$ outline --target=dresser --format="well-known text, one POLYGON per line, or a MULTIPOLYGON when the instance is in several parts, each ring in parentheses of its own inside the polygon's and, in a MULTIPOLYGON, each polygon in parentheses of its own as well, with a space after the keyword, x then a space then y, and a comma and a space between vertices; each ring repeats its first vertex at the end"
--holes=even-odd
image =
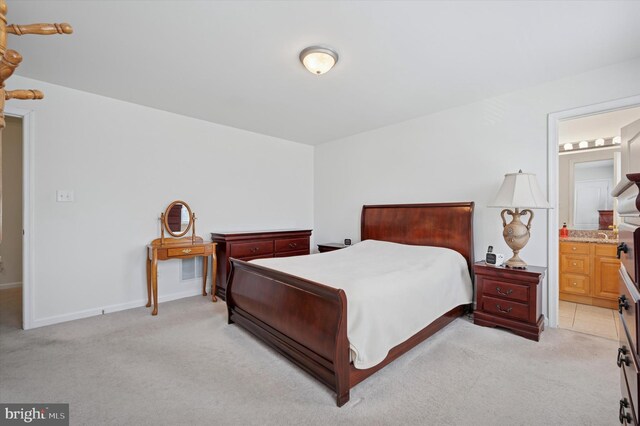
POLYGON ((521 336, 538 342, 540 335, 544 328, 544 317, 541 313, 542 280, 546 272, 546 268, 527 265, 527 269, 512 269, 500 266, 488 265, 484 261, 475 263, 474 269, 476 284, 476 310, 474 314, 474 323, 482 326, 506 328, 521 336))
POLYGON ((640 395, 638 387, 640 366, 640 349, 638 336, 640 312, 640 173, 627 175, 615 189, 613 195, 618 198, 618 210, 621 220, 619 227, 619 245, 616 250, 620 258, 618 310, 620 323, 619 344, 616 361, 620 371, 620 385, 621 397, 619 403, 619 413, 618 420, 624 424, 637 425, 640 418, 640 395))
POLYGON ((616 361, 620 370, 620 389, 621 395, 618 405, 618 419, 620 423, 638 425, 639 416, 640 394, 638 389, 640 358, 640 350, 638 337, 640 313, 640 166, 640 120, 621 128, 621 180, 613 190, 612 195, 617 198, 617 210, 620 220, 618 225, 619 233, 619 244, 617 252, 620 259, 619 280, 618 318, 620 322, 619 345, 616 361))
POLYGON ((616 244, 601 242, 588 242, 560 241, 560 257, 559 261, 560 267, 559 288, 561 300, 613 309, 617 308, 618 288, 618 272, 620 262, 617 257, 616 244))
POLYGON ((217 276, 217 294, 225 301, 227 281, 230 271, 230 258, 240 259, 245 261, 262 258, 295 256, 310 254, 310 242, 311 230, 278 230, 272 231, 232 232, 211 233, 211 240, 216 243, 216 253, 218 261, 217 276))

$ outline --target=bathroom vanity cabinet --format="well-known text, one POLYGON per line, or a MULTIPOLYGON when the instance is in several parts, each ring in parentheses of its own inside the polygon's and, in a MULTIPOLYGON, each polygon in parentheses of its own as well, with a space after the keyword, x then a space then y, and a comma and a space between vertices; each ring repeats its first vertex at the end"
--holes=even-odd
POLYGON ((619 295, 619 288, 618 273, 620 262, 616 256, 616 245, 604 242, 588 242, 560 241, 560 275, 559 286, 561 300, 591 305, 613 309, 618 308, 617 299, 619 295))

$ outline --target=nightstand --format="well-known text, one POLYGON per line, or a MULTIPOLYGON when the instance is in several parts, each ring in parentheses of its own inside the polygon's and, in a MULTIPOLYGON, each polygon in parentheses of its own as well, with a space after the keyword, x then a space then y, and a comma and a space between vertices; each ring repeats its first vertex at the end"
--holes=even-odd
POLYGON ((317 246, 320 253, 321 253, 342 249, 348 247, 348 246, 342 243, 324 243, 322 244, 318 244, 317 246))
POLYGON ((482 326, 506 328, 521 336, 539 342, 539 337, 544 328, 544 317, 541 313, 542 285, 541 283, 546 271, 544 267, 529 266, 525 269, 512 269, 500 266, 488 265, 484 261, 475 263, 474 268, 476 287, 476 310, 474 314, 474 323, 482 326))

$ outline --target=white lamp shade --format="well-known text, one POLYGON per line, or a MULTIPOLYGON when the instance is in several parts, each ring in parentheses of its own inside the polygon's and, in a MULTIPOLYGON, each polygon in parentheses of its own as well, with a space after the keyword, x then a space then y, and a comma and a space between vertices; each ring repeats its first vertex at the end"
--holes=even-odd
POLYGON ((520 172, 507 174, 494 201, 489 207, 512 208, 530 208, 549 209, 551 208, 540 188, 534 174, 520 172))

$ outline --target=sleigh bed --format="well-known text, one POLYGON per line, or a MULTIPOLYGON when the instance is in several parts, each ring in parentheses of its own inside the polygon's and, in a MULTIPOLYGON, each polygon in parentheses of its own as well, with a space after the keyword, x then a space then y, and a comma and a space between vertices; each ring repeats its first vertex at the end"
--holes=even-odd
MULTIPOLYGON (((253 263, 231 259, 231 271, 227 287, 228 321, 244 328, 336 392, 338 406, 344 405, 349 399, 350 389, 447 325, 471 307, 466 303, 454 307, 390 350, 383 360, 370 368, 360 369, 354 367, 347 332, 347 295, 344 290, 253 263)), ((455 250, 463 256, 470 276, 473 259, 473 202, 460 203, 379 205, 363 206, 361 220, 361 239, 384 241, 415 246, 432 246, 455 250)), ((385 292, 385 298, 394 298, 394 288, 390 285, 385 292)), ((449 282, 436 283, 445 289, 449 282)), ((326 256, 332 253, 309 255, 326 256)))

